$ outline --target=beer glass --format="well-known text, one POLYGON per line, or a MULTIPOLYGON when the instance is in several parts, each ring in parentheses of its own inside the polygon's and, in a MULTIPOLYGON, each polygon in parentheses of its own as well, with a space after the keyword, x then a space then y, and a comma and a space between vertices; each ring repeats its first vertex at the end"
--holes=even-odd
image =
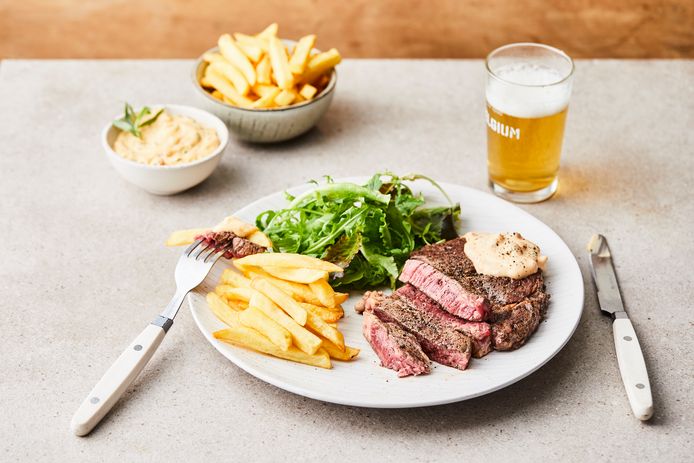
POLYGON ((558 185, 558 173, 565 122, 571 91, 574 66, 571 58, 560 50, 546 45, 530 43, 518 43, 500 47, 489 54, 486 60, 487 77, 486 92, 486 111, 489 183, 494 193, 508 200, 524 203, 538 202, 549 198, 556 192, 558 185))

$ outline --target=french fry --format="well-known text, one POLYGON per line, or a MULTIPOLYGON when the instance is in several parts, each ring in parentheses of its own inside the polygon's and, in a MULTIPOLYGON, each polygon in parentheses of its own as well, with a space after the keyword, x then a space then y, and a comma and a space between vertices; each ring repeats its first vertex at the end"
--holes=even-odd
POLYGON ((313 331, 319 334, 329 340, 336 345, 338 349, 344 351, 345 347, 344 338, 341 332, 335 328, 329 325, 321 318, 309 311, 306 325, 313 331))
POLYGON ((304 84, 300 91, 299 90, 299 95, 306 99, 307 100, 311 100, 315 96, 317 92, 317 88, 309 84, 304 84))
POLYGON ((262 31, 256 35, 256 39, 257 38, 264 40, 268 40, 271 37, 276 37, 278 32, 278 25, 277 23, 273 23, 268 26, 262 31))
POLYGON ((212 72, 216 72, 224 77, 231 82, 238 93, 245 96, 249 94, 250 87, 244 75, 233 65, 225 60, 212 62, 206 69, 205 77, 209 82, 209 75, 207 71, 212 72))
POLYGON ((335 305, 334 291, 330 285, 326 280, 322 279, 321 280, 317 280, 311 283, 309 283, 309 287, 312 291, 325 307, 334 307, 335 305))
POLYGON ((312 34, 301 38, 297 43, 295 47, 292 55, 289 61, 289 67, 291 72, 295 74, 302 74, 304 71, 311 51, 315 44, 316 36, 312 34))
POLYGON ((359 349, 348 346, 346 346, 343 352, 336 346, 328 340, 324 340, 322 347, 327 351, 331 358, 342 361, 351 361, 359 355, 360 351, 359 349))
POLYGON ((245 107, 249 107, 252 105, 252 101, 239 93, 229 81, 223 76, 217 72, 209 72, 205 76, 209 83, 234 105, 245 107))
POLYGON ((249 307, 238 315, 238 318, 243 325, 256 330, 268 338, 271 342, 277 346, 283 351, 287 351, 291 345, 291 337, 290 333, 276 322, 267 316, 261 311, 253 307, 249 307))
POLYGON ((200 80, 200 85, 205 88, 208 89, 214 89, 211 91, 215 92, 214 88, 211 83, 207 80, 205 76, 202 76, 200 80))
POLYGON ((215 293, 221 297, 228 300, 236 300, 244 302, 249 302, 252 292, 250 287, 245 288, 243 287, 234 287, 226 284, 222 284, 215 288, 215 293))
POLYGON ((203 54, 203 60, 209 63, 213 63, 219 61, 226 62, 225 58, 219 53, 215 52, 207 52, 203 54))
POLYGON ((221 321, 231 327, 240 325, 239 312, 228 305, 223 299, 213 292, 211 292, 206 295, 206 300, 214 315, 221 321))
MULTIPOLYGON (((254 102, 253 105, 254 108, 269 108, 275 106, 275 99, 281 92, 280 88, 273 87, 273 90, 263 96, 254 102)), ((264 247, 269 247, 268 245, 264 247)))
POLYGON ((240 44, 246 44, 254 46, 260 48, 263 52, 267 52, 268 43, 266 39, 261 38, 241 33, 234 33, 234 39, 240 44))
POLYGON ((245 238, 258 231, 258 228, 254 225, 247 223, 236 217, 232 216, 228 216, 221 222, 215 226, 212 230, 216 232, 229 231, 240 237, 245 238))
POLYGON ((301 326, 278 307, 275 303, 262 293, 255 291, 248 306, 256 308, 290 332, 293 341, 296 346, 303 351, 309 353, 315 353, 321 345, 321 341, 317 336, 301 326))
POLYGON ((272 248, 272 243, 268 236, 260 230, 256 230, 245 238, 254 243, 269 249, 272 248))
POLYGON ((330 369, 331 365, 329 354, 323 349, 319 349, 313 354, 308 354, 291 345, 287 351, 283 351, 266 338, 256 331, 250 328, 240 326, 238 327, 232 327, 214 332, 213 334, 216 339, 254 350, 280 358, 323 368, 330 369))
POLYGON ((336 306, 340 306, 342 304, 349 298, 349 294, 347 293, 335 292, 334 295, 335 304, 336 306))
POLYGON ((293 268, 269 266, 266 266, 262 268, 271 275, 281 279, 298 283, 304 283, 306 284, 314 282, 318 280, 324 280, 328 278, 328 272, 320 270, 301 268, 293 268))
POLYGON ((256 267, 244 267, 243 273, 249 278, 262 277, 267 279, 299 302, 307 302, 313 304, 320 305, 320 301, 315 296, 307 285, 279 279, 269 274, 260 268, 256 267))
POLYGON ((298 94, 296 90, 292 88, 288 89, 283 89, 275 98, 274 103, 279 106, 287 106, 294 102, 298 94))
POLYGON ((267 95, 272 93, 277 94, 276 90, 280 90, 278 86, 273 85, 269 85, 257 83, 253 88, 253 92, 261 97, 261 98, 267 95))
POLYGON ((261 84, 270 85, 272 84, 272 69, 269 56, 266 54, 258 63, 256 67, 257 83, 261 84))
POLYGON ((264 53, 262 47, 252 44, 245 42, 240 42, 236 41, 237 45, 246 56, 250 59, 252 63, 258 63, 262 57, 264 53))
POLYGON ((247 256, 237 260, 234 262, 244 266, 250 266, 263 267, 268 266, 298 268, 304 268, 320 270, 331 272, 343 272, 342 268, 329 262, 317 258, 299 254, 287 253, 261 253, 247 256))
POLYGON ((299 303, 308 311, 318 316, 328 323, 334 323, 338 321, 344 314, 344 312, 339 312, 335 310, 312 304, 304 302, 299 303))
POLYGON ((170 234, 165 243, 165 245, 170 247, 177 246, 182 246, 191 244, 195 241, 195 237, 199 236, 209 231, 209 229, 201 228, 194 229, 180 230, 174 232, 170 234))
POLYGON ((250 288, 251 281, 247 278, 242 275, 238 272, 230 268, 224 270, 221 279, 221 284, 228 285, 239 288, 250 288))
POLYGON ((317 79, 341 62, 341 56, 337 50, 334 48, 328 51, 315 55, 311 57, 301 78, 301 81, 307 83, 312 83, 317 79))
POLYGON ((262 278, 254 278, 251 283, 251 287, 261 292, 275 303, 295 320, 299 325, 304 326, 307 320, 307 312, 302 306, 289 295, 276 286, 267 279, 260 277, 262 278))
POLYGON ((213 97, 221 101, 224 101, 224 97, 222 93, 215 89, 214 89, 211 94, 213 97))
POLYGON ((269 56, 275 81, 276 81, 279 88, 287 90, 292 88, 294 84, 294 79, 289 67, 286 51, 280 40, 277 37, 273 36, 269 38, 269 56))
POLYGON ((250 86, 254 85, 256 81, 255 69, 248 58, 238 46, 229 34, 223 34, 218 41, 218 45, 220 52, 224 58, 236 67, 243 75, 250 86))

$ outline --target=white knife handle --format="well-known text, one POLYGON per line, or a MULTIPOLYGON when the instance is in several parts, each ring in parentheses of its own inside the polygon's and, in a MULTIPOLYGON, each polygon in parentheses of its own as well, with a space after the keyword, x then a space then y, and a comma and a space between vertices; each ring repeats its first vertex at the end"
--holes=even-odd
POLYGON ((71 421, 71 428, 76 435, 83 436, 89 433, 101 420, 105 416, 143 369, 159 346, 164 338, 170 324, 164 327, 154 324, 150 324, 145 328, 116 360, 82 403, 71 421))
POLYGON ((633 413, 638 419, 644 421, 650 419, 653 413, 653 404, 650 385, 646 366, 641 349, 632 324, 628 318, 616 318, 613 323, 613 329, 617 358, 621 375, 633 413))

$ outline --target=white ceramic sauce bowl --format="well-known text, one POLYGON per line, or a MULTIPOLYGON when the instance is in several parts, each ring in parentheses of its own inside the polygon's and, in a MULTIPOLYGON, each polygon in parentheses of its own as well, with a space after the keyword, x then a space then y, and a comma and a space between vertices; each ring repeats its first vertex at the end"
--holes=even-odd
MULTIPOLYGON (((201 56, 196 62, 193 69, 192 78, 195 91, 199 98, 199 105, 219 117, 226 122, 233 135, 240 140, 259 143, 271 143, 285 141, 296 137, 310 130, 323 116, 332 102, 337 81, 337 72, 333 69, 328 85, 312 100, 279 108, 269 108, 261 109, 243 108, 222 102, 210 95, 199 83, 207 64, 201 56)), ((293 45, 295 41, 283 40, 286 44, 293 45)), ((206 52, 217 52, 219 48, 215 47, 206 52)))
POLYGON ((217 149, 205 158, 189 163, 170 166, 159 166, 143 164, 124 158, 115 152, 113 148, 116 138, 120 131, 109 122, 102 132, 102 144, 108 158, 115 169, 125 180, 153 194, 160 195, 172 195, 186 190, 200 183, 210 176, 220 162, 229 140, 229 132, 224 122, 214 115, 206 111, 194 107, 179 105, 148 105, 152 108, 163 108, 170 114, 188 117, 208 128, 214 128, 217 133, 220 143, 217 149))

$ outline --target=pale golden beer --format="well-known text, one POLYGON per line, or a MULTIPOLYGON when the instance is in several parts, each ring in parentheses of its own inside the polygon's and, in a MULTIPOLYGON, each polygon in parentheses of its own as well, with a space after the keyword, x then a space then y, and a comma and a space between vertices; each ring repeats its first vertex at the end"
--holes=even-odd
POLYGON ((551 197, 557 189, 558 177, 565 123, 571 91, 571 81, 573 66, 571 59, 561 51, 540 44, 513 44, 496 50, 487 57, 488 77, 486 95, 486 117, 488 148, 488 166, 490 185, 495 193, 507 199, 519 202, 537 202, 551 197))

